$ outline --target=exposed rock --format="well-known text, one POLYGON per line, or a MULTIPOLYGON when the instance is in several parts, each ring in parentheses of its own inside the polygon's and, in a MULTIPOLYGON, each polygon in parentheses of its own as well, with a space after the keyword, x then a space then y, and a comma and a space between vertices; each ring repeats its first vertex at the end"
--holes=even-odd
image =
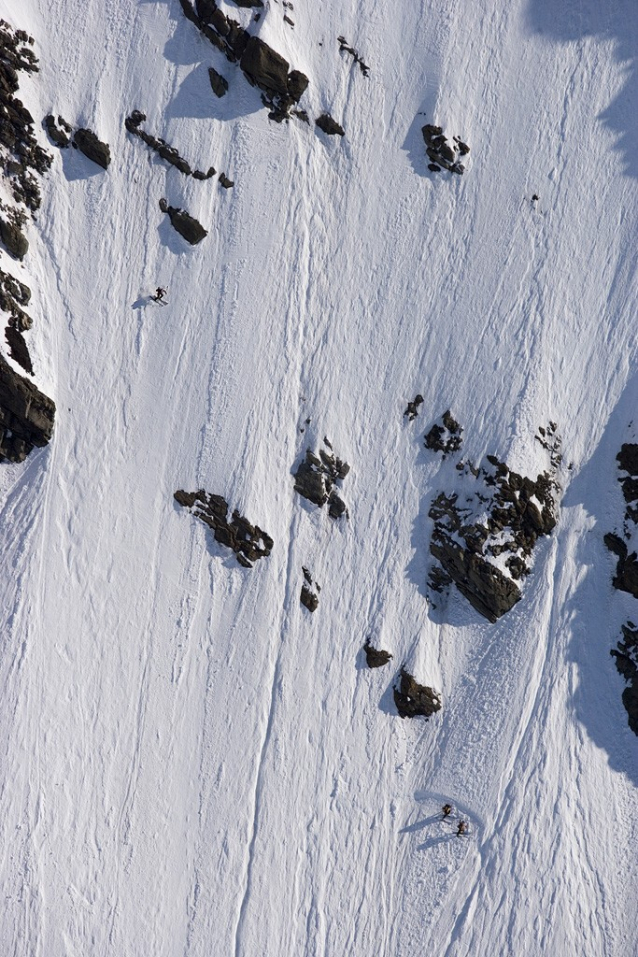
POLYGON ((316 125, 324 132, 328 135, 335 135, 344 136, 345 132, 342 126, 338 123, 328 114, 324 113, 319 118, 315 120, 316 125))
POLYGON ((50 440, 53 432, 55 413, 55 403, 37 389, 35 385, 15 372, 4 358, 0 354, 0 461, 5 460, 16 462, 22 462, 35 446, 43 448, 50 440))
POLYGON ((145 114, 140 111, 136 110, 125 120, 125 125, 128 132, 140 139, 168 163, 178 169, 182 174, 187 175, 199 180, 205 180, 215 175, 216 169, 211 166, 206 173, 200 170, 193 170, 188 162, 181 156, 176 148, 169 145, 162 139, 154 136, 141 129, 141 125, 146 119, 145 114))
POLYGON ((431 688, 417 683, 414 677, 403 668, 400 672, 399 686, 394 688, 394 699, 400 718, 423 716, 427 718, 441 709, 441 702, 440 695, 431 688))
POLYGON ((444 458, 450 453, 458 451, 462 444, 462 437, 463 429, 454 418, 448 409, 441 418, 440 422, 434 423, 429 431, 424 437, 424 441, 426 448, 436 451, 442 452, 444 458))
POLYGON ((176 208, 168 205, 165 199, 160 200, 160 209, 169 216, 172 225, 183 238, 192 245, 198 244, 208 233, 200 223, 193 217, 182 209, 176 208))
POLYGON ((32 319, 21 307, 29 304, 31 293, 29 287, 17 280, 11 275, 0 269, 0 308, 10 316, 9 325, 20 332, 26 331, 32 327, 32 319))
POLYGON ((296 104, 297 103, 309 85, 309 80, 307 76, 298 70, 292 70, 288 76, 287 89, 288 94, 296 104))
POLYGON ((633 732, 638 736, 638 631, 631 621, 622 626, 623 639, 618 642, 616 649, 611 650, 610 654, 614 657, 617 669, 628 684, 622 695, 623 704, 628 714, 628 724, 633 732))
POLYGON ((370 69, 354 48, 349 45, 343 36, 339 36, 337 39, 339 43, 339 52, 346 52, 351 55, 355 63, 359 65, 361 71, 365 77, 368 77, 370 69))
POLYGON ((366 655, 366 663, 369 668, 376 668, 384 666, 392 659, 393 655, 386 650, 376 649, 367 640, 363 647, 366 655))
POLYGON ((89 159, 101 167, 106 170, 111 162, 110 149, 107 143, 101 141, 94 132, 89 129, 83 128, 77 130, 74 136, 73 144, 89 159))
POLYGON ((0 237, 6 248, 15 258, 22 260, 28 251, 29 247, 28 241, 21 230, 15 223, 0 217, 0 237))
POLYGON ((219 177, 219 181, 221 186, 226 189, 232 188, 234 185, 234 181, 230 180, 225 174, 226 173, 221 173, 219 177))
POLYGON ((53 158, 38 143, 35 136, 33 117, 23 103, 15 95, 19 86, 18 74, 22 71, 33 73, 38 71, 37 58, 30 47, 34 40, 21 30, 15 31, 5 20, 0 20, 0 163, 13 199, 33 212, 39 208, 41 202, 40 187, 32 173, 44 174, 50 167, 53 158))
POLYGON ((441 492, 434 498, 428 514, 435 521, 429 551, 441 563, 430 571, 429 584, 436 591, 443 591, 450 579, 479 613, 493 622, 507 612, 520 600, 521 592, 516 582, 529 573, 527 562, 539 538, 550 534, 556 523, 556 498, 559 488, 555 475, 555 467, 533 480, 512 471, 495 456, 486 456, 490 466, 479 469, 459 462, 460 478, 468 484, 461 497, 460 491, 449 494, 441 492), (503 555, 507 555, 500 568, 494 560, 503 555))
POLYGON ((229 505, 222 496, 200 490, 192 493, 179 490, 174 493, 175 500, 182 506, 191 509, 194 515, 210 528, 217 542, 234 550, 238 563, 250 569, 256 560, 269 555, 273 546, 273 539, 257 525, 253 525, 235 509, 230 522, 227 517, 229 505))
POLYGON ((300 464, 295 474, 295 489, 299 494, 320 507, 329 502, 329 515, 335 519, 348 514, 346 506, 335 488, 335 482, 345 479, 351 466, 330 452, 321 449, 318 457, 308 448, 305 459, 300 464))
POLYGON ((287 61, 258 37, 250 36, 240 62, 240 67, 251 83, 264 90, 284 96, 288 95, 288 77, 289 65, 287 61))
POLYGON ((33 375, 33 366, 27 345, 21 332, 10 324, 5 331, 5 337, 8 344, 10 357, 20 365, 29 375, 33 375))
POLYGON ((493 623, 514 606, 521 598, 520 590, 513 581, 479 555, 463 548, 450 537, 440 533, 431 543, 430 548, 431 554, 439 560, 444 571, 455 583, 459 590, 479 613, 493 623))
POLYGON ((417 417, 420 405, 423 403, 423 395, 417 394, 413 401, 409 401, 403 416, 408 416, 409 421, 413 421, 417 417))
POLYGON ((215 95, 219 98, 223 97, 228 90, 229 85, 227 80, 211 66, 208 71, 211 86, 215 95))
POLYGON ((310 612, 314 612, 317 608, 319 603, 318 595, 314 592, 305 584, 303 584, 301 590, 300 597, 300 601, 310 612))
POLYGON ((55 117, 50 113, 44 120, 44 124, 48 134, 53 143, 60 148, 68 148, 71 144, 71 138, 67 129, 68 124, 60 119, 64 126, 58 127, 55 117))
POLYGON ((238 7, 246 8, 250 8, 263 7, 263 0, 233 0, 238 7))
POLYGON ((608 549, 618 556, 616 572, 612 583, 615 588, 629 593, 638 599, 638 556, 634 550, 630 555, 624 541, 618 536, 613 533, 607 533, 604 537, 604 541, 608 549))

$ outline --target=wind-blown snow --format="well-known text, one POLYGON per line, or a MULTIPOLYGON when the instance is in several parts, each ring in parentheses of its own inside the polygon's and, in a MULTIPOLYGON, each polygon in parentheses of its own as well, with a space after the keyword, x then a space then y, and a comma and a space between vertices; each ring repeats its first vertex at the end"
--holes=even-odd
POLYGON ((0 653, 2 954, 56 955, 268 955, 625 956, 637 952, 638 871, 634 835, 638 760, 610 650, 633 605, 609 587, 613 563, 601 540, 623 512, 614 459, 636 410, 636 249, 635 4, 530 0, 295 3, 292 30, 273 1, 253 28, 312 81, 301 104, 313 118, 326 109, 346 128, 346 138, 329 138, 302 123, 274 124, 244 77, 185 20, 178 2, 0 1, 0 16, 34 35, 41 73, 21 78, 20 95, 37 119, 52 111, 110 143, 113 161, 106 174, 75 150, 56 151, 25 265, 9 267, 34 289, 30 343, 38 383, 59 405, 52 445, 0 473, 0 546, 4 559, 0 653), (564 444, 563 499, 558 529, 539 544, 521 603, 492 626, 457 596, 433 610, 426 601, 431 497, 454 481, 454 465, 423 449, 423 431, 448 407, 464 427, 463 457, 476 462, 491 452, 532 477, 547 467, 547 455, 533 439, 538 426, 556 420, 564 444), (223 495, 275 539, 272 555, 246 571, 173 501, 174 490, 203 488, 223 495), (335 522, 293 493, 292 468, 326 436, 352 469, 342 486, 351 520, 335 522), (123 120, 135 107, 147 113, 146 128, 176 146, 195 168, 225 170, 235 188, 184 178, 126 133, 123 120), (402 663, 442 694, 443 710, 426 723, 397 718, 390 686, 402 663), (439 123, 471 145, 465 176, 429 175, 421 132, 424 122, 439 123), (197 217, 210 233, 197 248, 187 247, 158 209, 161 196, 197 217), (391 666, 369 672, 360 651, 366 637, 395 654, 391 666), (304 564, 323 588, 313 617, 298 602, 304 564), (447 800, 470 822, 470 837, 459 839, 438 813, 447 800), (343 34, 370 64, 369 80, 337 46, 343 34), (228 76, 229 94, 217 101, 208 82, 209 65, 228 76), (426 400, 416 421, 406 425, 402 409, 418 391, 426 400), (167 308, 146 301, 158 283, 169 287, 167 308))

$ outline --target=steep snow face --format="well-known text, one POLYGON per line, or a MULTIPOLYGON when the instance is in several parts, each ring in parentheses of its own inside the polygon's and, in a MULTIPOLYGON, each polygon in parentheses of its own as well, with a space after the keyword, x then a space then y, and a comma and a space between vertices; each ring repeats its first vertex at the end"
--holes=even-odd
POLYGON ((108 141, 113 160, 106 173, 72 149, 56 153, 23 270, 34 291, 31 349, 38 384, 58 402, 56 433, 50 447, 0 472, 3 575, 0 670, 2 952, 47 955, 360 955, 629 954, 637 951, 638 876, 633 836, 638 764, 609 650, 630 607, 609 588, 613 563, 601 541, 623 507, 614 462, 636 408, 636 254, 635 5, 486 0, 480 4, 368 0, 265 6, 258 22, 229 2, 222 6, 311 78, 301 103, 312 121, 274 124, 244 76, 185 19, 179 3, 0 0, 0 16, 34 35, 42 72, 21 82, 20 94, 36 119, 52 112, 108 141), (423 449, 424 430, 448 407, 464 428, 463 458, 477 463, 492 452, 525 476, 547 469, 547 454, 532 437, 551 418, 564 438, 563 502, 556 532, 539 544, 521 602, 495 625, 485 622, 457 595, 433 609, 426 600, 431 496, 455 485, 455 464, 423 449), (177 488, 215 492, 273 537, 272 554, 245 570, 172 497, 177 488), (342 487, 351 518, 335 521, 293 492, 293 468, 326 438, 352 468, 342 487), (184 177, 124 131, 124 119, 135 108, 147 113, 146 129, 176 147, 194 168, 225 171, 235 187, 184 177), (442 695, 443 709, 426 723, 398 719, 390 688, 401 664, 442 695), (470 144, 465 175, 429 174, 420 128, 428 121, 470 144), (185 244, 159 210, 159 199, 190 211, 209 232, 196 248, 185 244), (303 565, 323 588, 313 616, 299 604, 303 565), (395 655, 389 666, 369 672, 361 650, 366 638, 395 655), (313 119, 326 110, 346 129, 344 139, 317 132, 313 119), (467 838, 439 818, 446 800, 471 827, 467 838), (209 88, 209 65, 227 77, 230 90, 218 100, 209 88), (336 40, 344 36, 371 68, 367 79, 336 40), (425 401, 412 424, 401 413, 418 391, 425 401), (148 301, 157 284, 168 287, 168 307, 148 301))

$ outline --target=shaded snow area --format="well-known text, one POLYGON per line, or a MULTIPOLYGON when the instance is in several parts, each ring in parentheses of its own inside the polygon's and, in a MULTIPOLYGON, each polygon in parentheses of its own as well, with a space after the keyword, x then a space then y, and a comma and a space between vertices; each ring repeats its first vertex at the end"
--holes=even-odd
MULTIPOLYGON (((0 881, 0 954, 23 957, 417 957, 626 957, 638 953, 637 739, 627 724, 622 679, 611 655, 626 620, 638 621, 634 596, 611 587, 617 561, 602 538, 623 528, 624 503, 616 457, 623 443, 635 442, 638 405, 637 351, 638 17, 635 0, 448 0, 295 0, 248 8, 223 0, 217 10, 263 41, 310 81, 297 101, 266 94, 206 36, 189 1, 0 0, 0 17, 33 37, 40 72, 20 73, 18 93, 53 164, 39 180, 43 204, 24 226, 30 251, 19 261, 2 248, 0 267, 31 288, 29 346, 35 384, 58 406, 52 440, 19 463, 0 463, 0 881), (470 470, 493 474, 487 455, 506 465, 518 484, 550 474, 557 520, 526 554, 514 606, 490 622, 452 581, 432 590, 432 503, 437 495, 472 495, 471 523, 488 527, 493 500, 470 470), (110 146, 106 170, 75 148, 52 143, 42 122, 50 113, 110 146), (394 692, 404 668, 442 706, 429 717, 399 717, 394 692), (462 444, 447 454, 425 446, 423 437, 448 409, 462 428, 462 444), (173 226, 181 209, 207 232, 192 246, 173 226), (536 439, 551 421, 562 443, 560 455, 536 439), (393 655, 368 668, 363 644, 393 655), (329 498, 324 505, 298 491, 302 480, 329 498), (345 132, 331 135, 315 124, 326 114, 345 132), (318 599, 313 612, 299 601, 303 585, 318 599)), ((491 526, 485 562, 509 583, 511 531, 491 526)), ((454 540, 481 569, 481 530, 454 527, 454 540)), ((528 526, 544 505, 531 483, 519 511, 528 526)), ((254 43, 253 72, 265 53, 254 43)))

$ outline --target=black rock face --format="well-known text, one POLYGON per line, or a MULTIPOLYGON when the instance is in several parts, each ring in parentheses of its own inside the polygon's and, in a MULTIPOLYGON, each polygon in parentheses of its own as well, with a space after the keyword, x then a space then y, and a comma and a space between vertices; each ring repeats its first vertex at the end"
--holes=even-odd
POLYGON ((28 241, 21 230, 16 224, 1 217, 0 222, 0 237, 6 248, 16 259, 22 260, 28 252, 29 246, 28 241))
POLYGON ((172 225, 183 238, 192 245, 196 245, 208 235, 207 231, 196 219, 186 212, 180 209, 168 205, 165 200, 160 200, 160 209, 169 216, 172 225))
POLYGON ((34 447, 44 447, 52 437, 56 409, 53 401, 38 390, 35 385, 15 372, 0 354, 0 461, 5 460, 15 462, 22 462, 34 447))
POLYGON ((622 638, 610 653, 614 657, 617 670, 623 677, 628 684, 622 695, 623 704, 628 714, 628 725, 634 733, 638 736, 638 631, 631 621, 622 626, 622 638))
POLYGON ((320 117, 316 119, 315 123, 322 131, 328 135, 336 135, 343 136, 345 135, 345 131, 342 126, 338 123, 328 114, 324 113, 320 117))
POLYGON ((515 583, 496 567, 477 554, 463 548, 451 538, 442 534, 436 540, 432 540, 430 547, 431 554, 438 559, 444 571, 455 583, 458 589, 479 613, 493 623, 512 608, 521 599, 521 592, 515 583))
POLYGON ((210 67, 208 71, 211 87, 216 96, 220 98, 224 96, 228 90, 228 81, 220 74, 214 68, 210 67))
POLYGON ((318 457, 308 448, 305 459, 299 465, 295 474, 295 489, 299 494, 320 507, 328 503, 330 516, 336 519, 348 514, 345 503, 338 493, 334 482, 345 479, 350 469, 349 465, 331 452, 321 449, 318 457))
POLYGON ((367 666, 371 669, 381 667, 387 664, 393 657, 391 653, 385 650, 375 648, 368 642, 366 642, 363 647, 366 655, 366 660, 367 666))
POLYGON ((440 695, 431 688, 420 685, 416 682, 415 678, 402 668, 398 687, 394 687, 394 699, 400 718, 423 716, 427 718, 441 709, 441 702, 440 695))
POLYGON ((443 414, 440 420, 434 423, 424 438, 424 444, 429 450, 442 452, 444 459, 447 455, 460 450, 462 443, 462 437, 463 429, 451 414, 450 410, 446 410, 443 414))
POLYGON ((110 149, 107 144, 99 140, 95 133, 89 129, 81 128, 75 134, 74 139, 74 143, 80 151, 92 161, 106 170, 111 162, 110 149))
POLYGON ((241 69, 252 83, 265 91, 284 96, 288 94, 288 77, 289 65, 287 61, 258 37, 250 36, 240 61, 241 69))

